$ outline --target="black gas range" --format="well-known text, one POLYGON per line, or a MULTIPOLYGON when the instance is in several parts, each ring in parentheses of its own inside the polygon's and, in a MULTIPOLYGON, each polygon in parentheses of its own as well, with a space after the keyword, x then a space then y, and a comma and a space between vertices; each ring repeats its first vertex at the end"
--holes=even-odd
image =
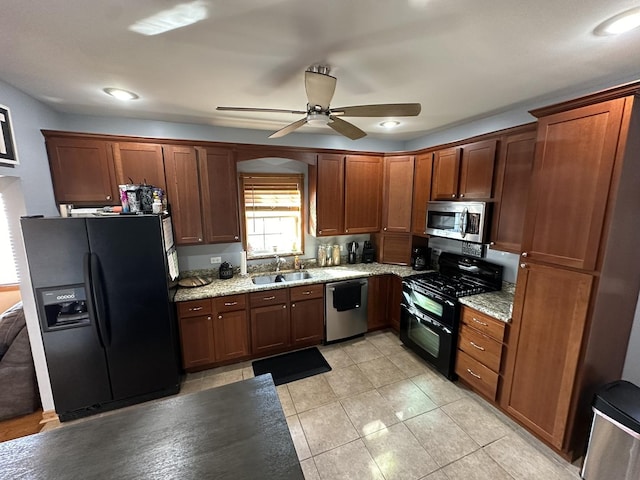
POLYGON ((439 271, 428 272, 403 278, 403 290, 400 337, 404 344, 430 363, 447 378, 455 379, 454 367, 456 345, 459 326, 459 297, 501 290, 503 267, 477 258, 443 252, 438 260, 439 271))

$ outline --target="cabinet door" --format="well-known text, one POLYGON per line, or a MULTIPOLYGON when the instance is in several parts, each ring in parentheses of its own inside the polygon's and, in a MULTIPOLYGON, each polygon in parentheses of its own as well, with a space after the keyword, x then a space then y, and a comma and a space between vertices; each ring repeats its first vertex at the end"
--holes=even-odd
POLYGON ((292 339, 293 347, 298 348, 302 346, 318 344, 322 342, 324 338, 324 298, 317 298, 315 299, 293 302, 291 304, 291 319, 292 339))
POLYGON ((108 142, 99 140, 56 137, 48 137, 46 142, 56 201, 60 203, 72 203, 100 205, 120 205, 111 151, 108 142))
POLYGON ((603 227, 625 99, 622 98, 540 118, 538 125, 537 145, 535 155, 532 189, 530 195, 522 248, 529 258, 553 264, 587 270, 595 270, 603 227))
POLYGON ((127 184, 132 182, 135 184, 146 184, 166 190, 166 186, 164 168, 162 146, 157 144, 125 142, 113 143, 113 152, 117 179, 119 184, 127 184))
POLYGON ((383 210, 382 230, 386 232, 409 233, 411 230, 411 221, 412 191, 414 171, 414 156, 394 156, 384 158, 383 210))
POLYGON ((507 136, 501 143, 497 168, 495 197, 497 201, 494 205, 492 223, 491 248, 516 253, 521 253, 524 223, 532 171, 535 147, 536 131, 507 136))
POLYGON ((501 396, 501 405, 521 423, 558 449, 562 448, 570 409, 588 308, 593 279, 589 274, 529 263, 519 270, 509 343, 506 353, 505 374, 505 383, 501 396))
POLYGON ((427 205, 431 197, 432 172, 433 168, 433 154, 429 153, 416 156, 415 161, 412 208, 412 234, 422 236, 426 235, 426 219, 427 205))
POLYGON ((203 232, 198 173, 198 168, 195 149, 191 147, 173 146, 164 146, 165 168, 167 180, 167 192, 177 244, 194 244, 203 243, 203 232))
POLYGON ((229 312, 220 313, 213 319, 213 336, 215 343, 216 361, 224 361, 242 357, 249 355, 248 322, 246 310, 240 310, 229 312))
POLYGON ((348 155, 345 162, 345 209, 344 217, 345 233, 351 234, 376 232, 380 230, 381 226, 382 186, 382 157, 372 156, 348 155))
POLYGON ((400 328, 401 305, 402 299, 402 282, 401 278, 395 275, 389 275, 389 293, 387 311, 391 326, 397 332, 399 332, 400 328))
POLYGON ((284 350, 290 345, 290 330, 289 311, 286 304, 275 304, 251 309, 251 326, 252 354, 257 355, 264 355, 284 350))
POLYGON ((388 327, 390 322, 387 313, 389 275, 379 275, 368 278, 368 302, 367 306, 368 318, 368 330, 370 331, 388 327))
MULTIPOLYGON (((318 156, 315 172, 315 185, 310 185, 311 189, 315 188, 315 209, 313 203, 313 194, 310 207, 311 215, 315 215, 316 226, 315 231, 318 236, 325 236, 338 235, 344 233, 344 155, 324 154, 318 156)), ((311 183, 314 175, 310 175, 311 183)))
POLYGON ((457 147, 447 149, 434 152, 433 176, 432 181, 431 198, 434 200, 449 200, 457 198, 461 153, 461 149, 457 147))
POLYGON ((213 338, 213 328, 211 315, 204 315, 182 318, 179 319, 183 366, 185 369, 210 364, 215 362, 215 350, 213 338))
POLYGON ((409 265, 411 261, 411 233, 404 234, 388 233, 383 233, 374 234, 373 239, 377 249, 377 260, 379 263, 403 265, 409 265))
POLYGON ((496 140, 488 140, 463 146, 462 151, 462 157, 460 171, 459 198, 471 200, 474 199, 488 199, 492 198, 492 191, 496 146, 496 140))
POLYGON ((199 168, 203 215, 204 231, 206 243, 228 243, 240 241, 238 198, 236 164, 231 150, 219 148, 197 148, 199 168))

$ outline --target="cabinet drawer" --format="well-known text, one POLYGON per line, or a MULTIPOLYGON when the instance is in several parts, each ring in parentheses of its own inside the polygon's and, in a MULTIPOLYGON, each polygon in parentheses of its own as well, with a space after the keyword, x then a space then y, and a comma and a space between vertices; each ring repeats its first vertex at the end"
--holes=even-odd
POLYGON ((314 284, 312 285, 308 285, 293 287, 290 288, 290 298, 292 302, 305 300, 315 298, 323 298, 324 294, 324 284, 314 284))
POLYGON ((495 372, 499 373, 502 351, 502 344, 487 336, 482 334, 466 325, 462 325, 460 332, 458 343, 458 348, 463 351, 495 372))
POLYGON ((288 303, 288 289, 277 289, 275 290, 268 290, 249 294, 250 302, 250 306, 253 307, 266 305, 270 305, 282 303, 288 303))
POLYGON ((211 299, 207 299, 197 300, 192 301, 180 302, 177 305, 178 316, 181 318, 197 316, 204 315, 208 315, 212 313, 212 306, 211 299))
POLYGON ((462 351, 458 350, 455 371, 461 379, 469 385, 476 391, 484 395, 491 400, 495 400, 499 375, 494 372, 462 351))
POLYGON ((490 316, 468 307, 462 307, 462 323, 470 326, 484 334, 493 338, 499 342, 503 342, 505 330, 505 323, 495 319, 490 316))
POLYGON ((237 295, 233 295, 222 297, 213 298, 216 312, 219 313, 231 311, 244 310, 246 307, 246 294, 241 294, 237 295))

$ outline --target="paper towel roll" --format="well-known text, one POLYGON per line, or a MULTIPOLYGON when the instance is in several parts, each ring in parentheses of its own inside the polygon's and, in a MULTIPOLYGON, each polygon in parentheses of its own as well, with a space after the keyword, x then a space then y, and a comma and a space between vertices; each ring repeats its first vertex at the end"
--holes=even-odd
POLYGON ((240 274, 242 275, 246 275, 247 273, 247 264, 246 251, 241 251, 240 264, 240 274))

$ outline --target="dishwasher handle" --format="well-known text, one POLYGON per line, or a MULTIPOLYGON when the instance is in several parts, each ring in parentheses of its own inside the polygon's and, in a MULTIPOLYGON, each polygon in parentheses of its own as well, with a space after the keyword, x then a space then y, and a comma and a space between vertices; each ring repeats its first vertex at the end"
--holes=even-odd
MULTIPOLYGON (((369 283, 365 281, 363 282, 359 282, 360 285, 363 286, 367 285, 369 283)), ((335 291, 335 287, 328 287, 326 288, 330 291, 335 291)))

